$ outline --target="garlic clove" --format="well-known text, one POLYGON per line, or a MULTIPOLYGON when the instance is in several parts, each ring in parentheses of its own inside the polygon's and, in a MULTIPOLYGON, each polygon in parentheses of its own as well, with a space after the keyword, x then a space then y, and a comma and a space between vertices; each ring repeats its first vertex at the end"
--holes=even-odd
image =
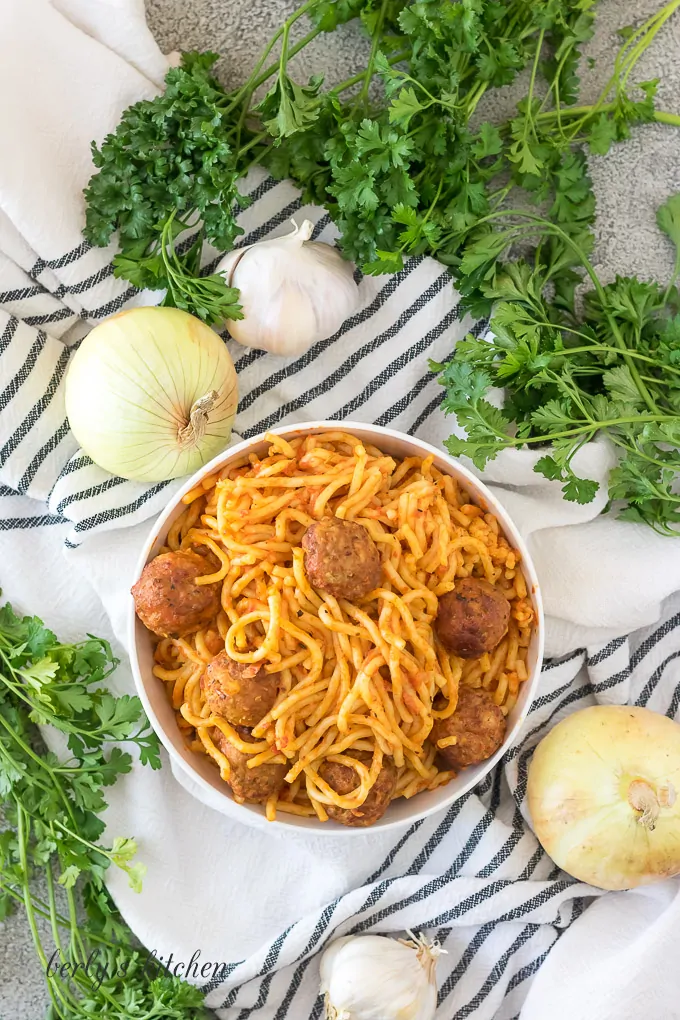
POLYGON ((334 940, 324 952, 321 958, 320 967, 320 990, 322 994, 328 993, 334 963, 340 949, 347 943, 352 941, 353 936, 345 936, 334 940))
POLYGON ((303 353, 312 345, 319 333, 319 325, 313 304, 298 284, 289 282, 283 284, 276 271, 268 274, 266 265, 258 274, 262 283, 252 288, 248 282, 240 282, 243 276, 236 270, 233 285, 239 287, 244 319, 228 323, 230 335, 240 344, 264 350, 279 356, 290 357, 303 353))
POLYGON ((217 271, 222 273, 225 277, 228 286, 234 286, 233 279, 234 272, 236 267, 247 251, 249 251, 252 245, 241 248, 237 248, 226 254, 219 264, 217 271))

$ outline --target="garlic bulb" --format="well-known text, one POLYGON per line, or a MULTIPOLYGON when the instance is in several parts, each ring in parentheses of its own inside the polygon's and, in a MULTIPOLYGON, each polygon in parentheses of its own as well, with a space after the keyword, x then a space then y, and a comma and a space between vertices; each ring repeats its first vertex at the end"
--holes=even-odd
POLYGON ((437 1005, 436 962, 441 950, 438 944, 430 942, 422 936, 408 940, 395 940, 385 936, 346 936, 333 942, 323 954, 320 965, 321 991, 325 996, 326 1020, 434 1020, 437 1005))
POLYGON ((352 266, 342 258, 338 250, 330 245, 310 240, 313 230, 312 222, 306 219, 299 228, 293 220, 295 230, 290 234, 231 251, 220 263, 217 270, 224 275, 229 285, 239 288, 244 319, 228 322, 229 332, 236 341, 246 346, 262 349, 284 357, 299 355, 316 342, 332 336, 356 307, 358 300, 358 289, 354 281, 352 266))

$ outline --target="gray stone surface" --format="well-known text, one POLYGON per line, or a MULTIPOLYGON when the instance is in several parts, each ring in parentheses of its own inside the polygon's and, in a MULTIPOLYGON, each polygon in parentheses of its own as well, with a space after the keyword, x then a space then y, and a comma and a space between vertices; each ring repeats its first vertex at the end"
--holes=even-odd
MULTIPOLYGON (((680 190, 680 130, 650 124, 637 129, 629 142, 616 148, 608 155, 590 161, 598 202, 598 239, 595 264, 606 280, 618 273, 638 273, 641 277, 665 279, 673 266, 671 246, 655 227, 654 210, 670 193, 680 190)), ((150 25, 164 51, 176 49, 211 49, 223 54, 219 67, 220 77, 231 86, 245 79, 263 44, 296 6, 295 0, 146 0, 150 25)), ((29 934, 21 916, 0 925, 0 1020, 40 1020, 47 1002, 40 968, 34 957, 29 934)), ((662 6, 661 0, 601 0, 596 36, 587 49, 595 64, 586 74, 586 95, 595 95, 607 78, 618 42, 616 28, 645 18, 662 6)), ((354 26, 347 26, 336 34, 318 38, 297 62, 301 74, 324 72, 329 79, 342 80, 357 70, 367 45, 354 26)), ((638 66, 639 79, 661 77, 661 107, 680 112, 680 14, 666 25, 638 66)), ((484 114, 491 119, 505 115, 513 100, 513 89, 487 102, 484 114)))
MULTIPOLYGON (((0 1020, 42 1020, 49 1001, 43 978, 43 969, 36 956, 31 937, 23 912, 18 911, 7 921, 0 924, 0 1020)), ((38 919, 38 929, 45 946, 51 946, 51 940, 48 921, 38 919)))

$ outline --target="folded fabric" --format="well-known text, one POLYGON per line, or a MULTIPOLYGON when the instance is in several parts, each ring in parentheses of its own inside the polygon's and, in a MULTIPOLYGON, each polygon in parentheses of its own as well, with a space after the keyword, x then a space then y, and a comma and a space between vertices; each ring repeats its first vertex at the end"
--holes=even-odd
MULTIPOLYGON (((571 985, 570 949, 563 932, 573 923, 589 922, 592 898, 602 894, 562 875, 542 851, 526 822, 525 783, 533 748, 547 730, 571 711, 595 703, 638 703, 673 716, 680 701, 680 597, 666 606, 668 619, 648 631, 548 663, 521 741, 478 789, 447 811, 398 833, 356 833, 349 839, 309 838, 247 828, 204 806, 175 781, 166 759, 160 774, 138 766, 109 791, 108 836, 135 835, 148 870, 141 896, 130 891, 124 874, 112 871, 109 882, 120 908, 143 942, 162 956, 187 963, 198 949, 201 961, 226 964, 221 980, 204 982, 209 1002, 225 1020, 236 1020, 246 1009, 261 1020, 319 1018, 317 953, 335 936, 353 931, 398 932, 408 925, 440 938, 447 952, 437 969, 442 996, 437 1020, 468 1016, 476 1020, 510 1020, 518 1014, 535 974, 548 958, 571 985)), ((92 536, 64 560, 60 548, 68 522, 0 532, 0 556, 12 599, 44 617, 68 639, 88 630, 110 637, 118 654, 125 653, 117 636, 124 629, 127 600, 122 592, 145 530, 144 523, 117 533, 92 536)), ((649 914, 641 892, 626 918, 628 938, 648 945, 649 914)), ((4 521, 37 519, 41 508, 22 497, 5 496, 0 504, 4 521)), ((117 694, 131 690, 130 671, 124 662, 113 679, 117 694)), ((656 988, 659 974, 650 966, 636 976, 642 996, 645 974, 656 988)), ((615 968, 602 970, 602 982, 614 978, 612 995, 620 985, 620 973, 615 968)), ((537 1016, 555 1005, 547 984, 537 1016)), ((600 943, 612 938, 621 922, 618 914, 608 933, 596 935, 600 943)), ((582 1008, 578 1020, 600 1020, 600 1013, 582 1008)), ((604 954, 591 952, 593 970, 604 954)))
MULTIPOLYGON (((81 0, 9 0, 0 11, 3 46, 0 82, 14 99, 0 108, 3 159, 0 165, 0 364, 5 384, 0 395, 0 423, 5 440, 0 451, 0 480, 15 490, 48 502, 51 513, 74 521, 67 544, 78 545, 88 533, 134 523, 158 513, 173 489, 165 483, 148 486, 113 477, 92 464, 73 441, 64 412, 63 383, 70 353, 91 325, 124 306, 154 303, 159 295, 135 290, 113 276, 110 263, 116 247, 93 249, 83 240, 84 206, 82 191, 91 173, 90 140, 102 140, 131 101, 153 96, 167 67, 144 22, 141 0, 111 0, 94 6, 81 0)), ((315 346, 301 358, 284 360, 232 346, 242 394, 235 429, 247 438, 271 426, 313 418, 354 418, 386 424, 440 445, 454 426, 438 409, 440 391, 427 359, 443 360, 472 323, 461 320, 447 271, 432 260, 413 260, 396 276, 362 279, 360 308, 336 336, 315 346)), ((559 655, 574 646, 626 633, 659 618, 662 600, 676 588, 680 570, 680 543, 669 542, 647 528, 600 515, 606 501, 606 477, 614 455, 606 443, 590 443, 578 453, 573 466, 601 484, 595 502, 582 506, 564 501, 559 485, 533 472, 538 451, 505 451, 484 471, 526 537, 540 576, 548 618, 547 649, 559 655)), ((282 228, 293 214, 308 216, 316 223, 315 236, 331 242, 336 233, 324 210, 302 206, 293 186, 253 173, 245 186, 252 203, 240 216, 246 245, 282 228)), ((219 254, 206 247, 204 262, 211 266, 219 254)))
POLYGON ((677 1020, 680 1016, 680 980, 677 973, 677 962, 680 955, 680 880, 674 879, 660 884, 602 897, 566 932, 560 942, 559 952, 549 956, 533 983, 521 1013, 521 1020, 543 1020, 548 1015, 553 1020, 632 1020, 648 1017, 658 1020, 677 1020))
MULTIPOLYGON (((221 1017, 320 1018, 316 953, 333 937, 351 930, 394 931, 409 925, 439 937, 447 951, 440 964, 440 1020, 455 1016, 507 1020, 517 1016, 531 980, 560 934, 598 894, 556 871, 525 822, 524 795, 528 762, 537 739, 565 713, 594 701, 637 702, 674 715, 680 640, 680 605, 666 605, 664 623, 631 637, 592 644, 654 620, 680 574, 680 548, 643 528, 599 516, 606 495, 584 507, 564 503, 558 486, 534 474, 532 453, 514 452, 498 457, 485 474, 526 535, 537 566, 550 619, 549 650, 582 649, 548 665, 522 741, 478 790, 444 813, 396 834, 356 833, 351 840, 282 836, 274 827, 263 833, 227 820, 182 789, 167 766, 159 774, 137 767, 110 791, 109 834, 136 836, 148 871, 142 896, 132 893, 121 874, 111 873, 111 888, 127 920, 149 948, 188 962, 195 950, 226 968, 205 990, 221 1017)), ((6 0, 0 7, 0 88, 11 101, 0 105, 0 443, 0 567, 5 594, 70 639, 89 630, 111 637, 123 657, 129 584, 148 523, 180 483, 144 486, 107 475, 76 448, 64 413, 63 382, 71 352, 93 324, 123 307, 152 303, 160 295, 138 292, 112 275, 113 247, 93 250, 83 239, 83 189, 92 171, 88 144, 113 129, 127 104, 154 95, 167 64, 144 26, 140 0, 118 0, 94 5, 84 0, 6 0)), ((462 321, 448 271, 430 259, 413 260, 396 276, 361 280, 359 308, 336 335, 291 361, 230 345, 239 376, 241 398, 236 428, 246 438, 275 425, 314 418, 363 419, 411 432, 439 447, 452 428, 439 409, 441 392, 427 359, 443 360, 472 322, 462 321)), ((252 173, 245 185, 252 204, 240 214, 246 245, 286 228, 291 215, 313 219, 316 237, 331 241, 335 231, 324 209, 303 207, 293 186, 252 173)), ((604 443, 582 449, 578 468, 604 483, 612 454, 604 443)), ((650 929, 643 898, 627 918, 632 936, 650 929)), ((112 682, 119 693, 133 688, 125 661, 112 682)), ((220 253, 205 250, 207 266, 220 253)))

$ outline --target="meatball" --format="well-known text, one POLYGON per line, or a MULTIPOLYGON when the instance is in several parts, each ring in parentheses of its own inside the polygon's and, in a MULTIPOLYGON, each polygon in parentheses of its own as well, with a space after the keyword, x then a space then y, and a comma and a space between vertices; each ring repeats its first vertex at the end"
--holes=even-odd
POLYGON ((510 604, 502 593, 486 580, 469 577, 456 582, 455 590, 440 597, 435 626, 436 632, 441 642, 447 650, 462 658, 476 658, 496 647, 507 632, 510 615, 510 604))
MULTIPOLYGON (((235 800, 242 802, 264 803, 274 793, 282 787, 289 766, 284 763, 266 763, 251 769, 246 766, 250 756, 240 751, 224 736, 219 728, 214 727, 211 732, 211 739, 220 752, 227 758, 230 768, 228 783, 232 790, 235 800)), ((254 742, 249 728, 238 726, 235 730, 244 742, 254 742)))
POLYGON ((495 704, 491 695, 485 690, 463 686, 459 688, 458 702, 455 712, 448 718, 435 721, 429 739, 436 747, 438 741, 448 737, 456 736, 458 741, 454 744, 443 748, 436 748, 448 767, 458 770, 480 762, 492 756, 502 744, 505 737, 506 721, 501 709, 495 704))
POLYGON ((276 674, 268 674, 256 663, 239 663, 230 658, 226 651, 222 651, 209 663, 205 672, 201 678, 201 685, 207 702, 213 713, 224 718, 234 725, 253 727, 265 716, 273 706, 278 692, 278 678, 276 674))
POLYGON ((178 551, 158 555, 145 566, 139 579, 131 589, 137 614, 144 625, 155 634, 165 637, 179 637, 196 630, 213 619, 220 609, 220 583, 196 585, 195 578, 211 572, 211 566, 205 558, 192 551, 178 551))
MULTIPOLYGON (((383 759, 383 765, 365 801, 360 807, 353 809, 346 809, 333 805, 324 805, 329 817, 347 826, 364 827, 372 824, 381 818, 390 803, 396 787, 397 769, 389 759, 383 759)), ((340 795, 347 795, 359 785, 358 775, 353 768, 340 764, 326 761, 320 766, 319 775, 340 795)), ((372 762, 372 756, 370 752, 357 750, 347 754, 368 766, 372 762)))
POLYGON ((337 598, 355 599, 363 597, 381 582, 381 564, 379 552, 369 533, 362 525, 334 517, 328 517, 310 526, 302 539, 305 569, 312 586, 337 598))

